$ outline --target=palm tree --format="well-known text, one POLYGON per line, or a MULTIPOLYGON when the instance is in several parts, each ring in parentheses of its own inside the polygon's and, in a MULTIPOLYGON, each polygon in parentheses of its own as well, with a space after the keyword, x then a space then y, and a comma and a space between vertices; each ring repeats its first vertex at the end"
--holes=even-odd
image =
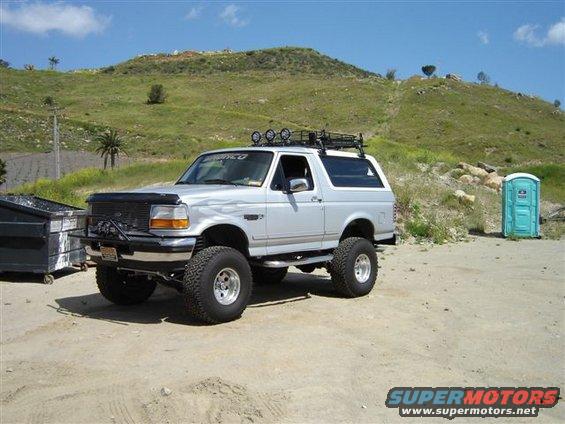
POLYGON ((48 58, 49 64, 51 70, 54 70, 55 68, 58 64, 60 60, 56 57, 54 56, 52 56, 48 58))
POLYGON ((123 139, 119 135, 117 131, 112 129, 110 129, 100 134, 95 139, 100 143, 95 153, 100 153, 102 158, 104 158, 104 170, 107 166, 108 157, 110 157, 111 168, 114 169, 115 165, 115 158, 121 153, 125 153, 123 149, 124 143, 123 139))

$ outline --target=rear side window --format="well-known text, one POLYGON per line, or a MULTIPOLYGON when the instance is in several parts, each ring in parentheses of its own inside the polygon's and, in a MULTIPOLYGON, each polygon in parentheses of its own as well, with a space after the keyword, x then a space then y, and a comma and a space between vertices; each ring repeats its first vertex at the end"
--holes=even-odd
POLYGON ((337 187, 366 187, 383 188, 384 186, 380 178, 372 164, 368 160, 361 158, 338 157, 326 156, 321 156, 321 160, 328 174, 333 185, 337 187))

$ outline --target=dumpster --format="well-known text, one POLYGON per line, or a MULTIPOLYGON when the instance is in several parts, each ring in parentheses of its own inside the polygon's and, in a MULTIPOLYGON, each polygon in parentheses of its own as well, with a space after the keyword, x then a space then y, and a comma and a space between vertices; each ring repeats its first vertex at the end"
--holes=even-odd
POLYGON ((536 176, 525 173, 515 173, 509 175, 504 178, 502 186, 502 232, 505 237, 509 236, 520 237, 540 237, 540 180, 536 176))
POLYGON ((77 237, 71 237, 71 233, 85 229, 85 210, 34 196, 24 195, 0 195, 0 272, 28 272, 44 274, 44 283, 51 284, 54 280, 52 272, 75 264, 86 270, 86 254, 77 237))

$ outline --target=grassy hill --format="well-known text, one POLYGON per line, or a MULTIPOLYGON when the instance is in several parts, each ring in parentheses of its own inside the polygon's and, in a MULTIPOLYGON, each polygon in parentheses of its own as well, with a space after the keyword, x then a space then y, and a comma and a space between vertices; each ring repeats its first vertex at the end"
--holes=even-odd
POLYGON ((79 204, 88 192, 105 188, 120 188, 169 179, 163 174, 177 175, 192 157, 203 150, 248 144, 250 132, 269 128, 314 129, 327 128, 334 131, 363 132, 369 142, 368 151, 380 160, 411 217, 417 230, 426 229, 441 239, 450 228, 484 228, 487 220, 494 229, 499 211, 498 196, 481 188, 465 187, 466 191, 477 195, 477 206, 471 210, 463 210, 452 202, 453 180, 446 182, 438 177, 461 161, 471 162, 482 161, 502 167, 502 172, 531 171, 544 178, 541 195, 554 202, 564 203, 565 115, 547 102, 494 87, 443 79, 409 79, 405 81, 389 81, 309 49, 282 48, 249 52, 144 56, 95 72, 71 72, 0 70, 0 151, 45 151, 50 149, 51 127, 49 112, 42 104, 44 96, 52 96, 61 108, 61 141, 64 148, 95 150, 94 135, 108 127, 117 129, 126 138, 128 155, 178 160, 172 164, 143 164, 129 171, 125 169, 109 173, 87 170, 56 184, 41 182, 24 189, 79 204), (158 105, 145 104, 151 84, 163 84, 168 94, 166 103, 158 105))
POLYGON ((205 75, 221 72, 231 72, 240 74, 250 72, 265 71, 278 73, 299 74, 312 74, 324 76, 347 76, 364 77, 377 76, 375 74, 322 54, 312 49, 306 48, 285 47, 241 52, 222 51, 218 52, 203 52, 187 51, 176 54, 165 54, 143 55, 119 64, 103 68, 101 72, 115 74, 176 74, 183 73, 205 75))

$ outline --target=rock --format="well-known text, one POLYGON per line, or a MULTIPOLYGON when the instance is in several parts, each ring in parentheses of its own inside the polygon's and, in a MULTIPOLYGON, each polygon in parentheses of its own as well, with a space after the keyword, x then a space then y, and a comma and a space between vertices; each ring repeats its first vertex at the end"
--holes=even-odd
POLYGON ((166 387, 162 387, 160 391, 161 395, 164 396, 168 396, 172 394, 172 390, 166 387))
POLYGON ((481 168, 468 164, 464 162, 460 162, 458 165, 458 168, 465 170, 467 173, 473 176, 476 176, 482 179, 488 175, 488 172, 481 168))
POLYGON ((478 162, 477 165, 479 168, 483 169, 489 173, 497 172, 497 168, 491 165, 487 164, 483 162, 478 162))
POLYGON ((465 174, 463 175, 461 175, 458 179, 459 182, 466 184, 473 184, 475 180, 473 179, 475 178, 469 175, 465 174))
POLYGON ((454 192, 454 196, 459 199, 465 196, 467 194, 462 190, 457 190, 454 192))
POLYGON ((487 175, 483 181, 483 184, 487 187, 488 187, 497 191, 500 191, 504 177, 500 176, 495 172, 487 175))
POLYGON ((467 194, 462 190, 457 190, 454 192, 454 196, 462 203, 467 204, 473 204, 475 201, 475 197, 476 196, 467 194))
POLYGON ((12 368, 8 368, 7 367, 6 372, 9 373, 13 372, 13 369, 12 368))
POLYGON ((473 204, 475 201, 475 195, 464 194, 466 195, 459 199, 463 202, 461 203, 469 204, 473 204))
POLYGON ((446 74, 445 78, 448 79, 456 81, 460 81, 463 79, 459 76, 460 75, 454 74, 448 73, 450 74, 446 74))

